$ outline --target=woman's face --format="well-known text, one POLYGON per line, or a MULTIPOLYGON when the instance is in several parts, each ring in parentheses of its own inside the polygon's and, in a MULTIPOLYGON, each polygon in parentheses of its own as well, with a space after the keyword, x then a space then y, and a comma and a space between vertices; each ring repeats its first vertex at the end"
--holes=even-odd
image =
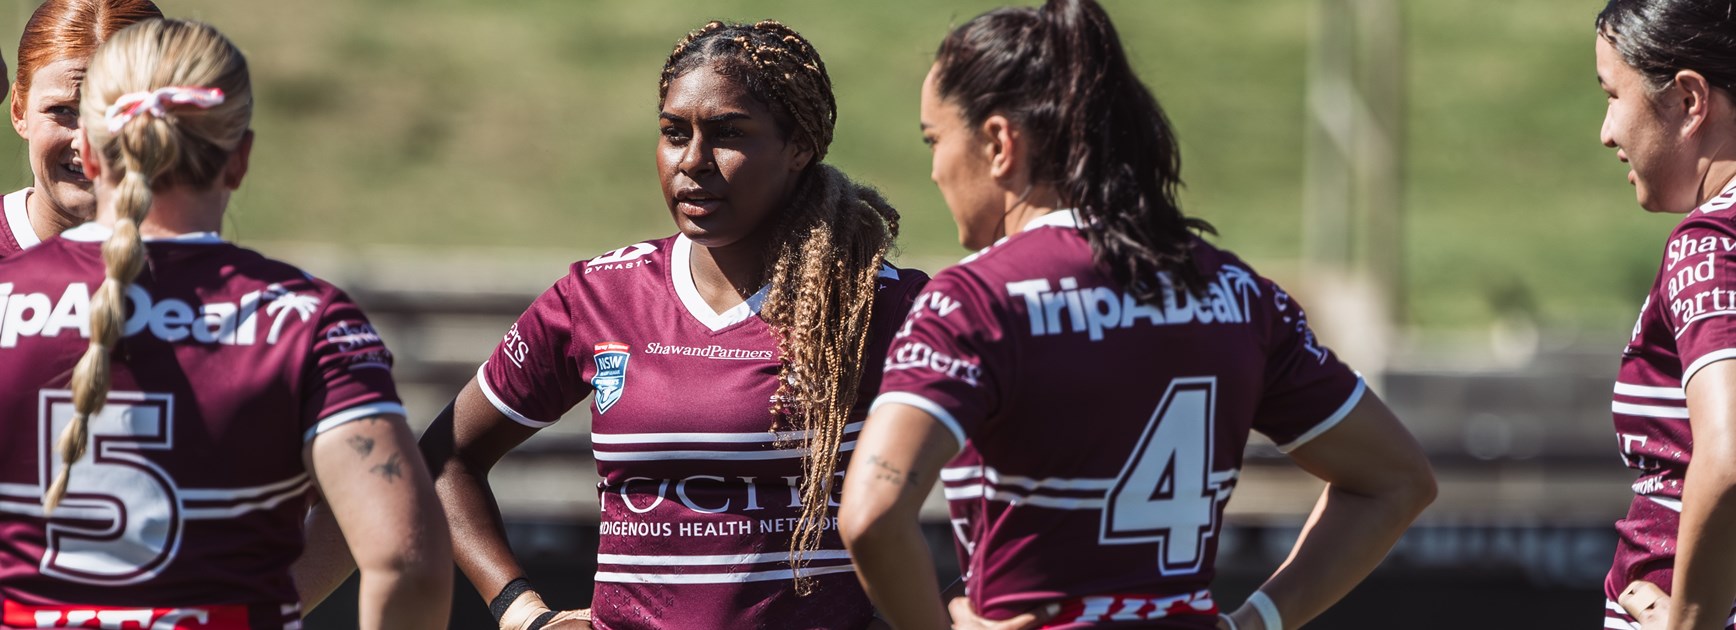
POLYGON ((1654 95, 1639 72, 1626 62, 1605 37, 1598 35, 1596 45, 1596 66, 1600 84, 1607 95, 1607 109, 1601 132, 1601 140, 1605 146, 1618 149, 1617 158, 1630 166, 1628 182, 1635 187, 1638 203, 1647 211, 1683 213, 1691 211, 1698 205, 1700 176, 1697 156, 1685 144, 1685 112, 1665 97, 1654 95))
POLYGON ((921 91, 920 121, 924 142, 929 145, 932 155, 931 179, 936 183, 958 228, 960 243, 968 249, 976 250, 989 246, 1003 234, 1003 220, 1006 214, 1005 197, 990 172, 990 158, 986 139, 966 121, 958 105, 940 96, 936 85, 937 65, 926 78, 921 91))
POLYGON ((15 99, 11 111, 13 127, 27 143, 30 166, 34 175, 35 194, 43 196, 52 208, 79 223, 93 217, 94 203, 90 182, 85 176, 75 141, 79 127, 79 92, 86 68, 86 60, 61 60, 39 67, 29 79, 27 99, 22 104, 15 99))
POLYGON ((703 66, 671 80, 662 105, 657 160, 664 197, 679 230, 692 241, 709 248, 728 247, 739 243, 757 248, 761 230, 785 206, 813 152, 790 141, 771 110, 748 93, 738 81, 719 74, 710 66, 703 66))

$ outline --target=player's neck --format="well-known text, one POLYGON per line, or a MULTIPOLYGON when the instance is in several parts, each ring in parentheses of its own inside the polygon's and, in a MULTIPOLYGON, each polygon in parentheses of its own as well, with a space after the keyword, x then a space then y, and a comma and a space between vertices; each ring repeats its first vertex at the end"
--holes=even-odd
POLYGON ((1004 234, 1011 235, 1021 232, 1030 221, 1054 211, 1061 206, 1059 195, 1053 187, 1048 185, 1032 186, 1021 195, 1014 196, 1009 195, 1007 203, 1008 207, 1003 219, 1004 234))
MULTIPOLYGON (((141 236, 159 238, 206 232, 219 232, 230 191, 222 186, 212 186, 208 189, 200 190, 184 186, 176 186, 153 192, 150 211, 140 228, 141 236)), ((96 223, 112 227, 117 219, 114 189, 98 188, 96 223)))
POLYGON ((38 192, 45 189, 39 183, 25 198, 26 216, 32 230, 40 240, 46 240, 85 221, 89 218, 77 216, 55 206, 46 195, 38 192))
POLYGON ((738 243, 725 247, 705 247, 694 242, 690 259, 692 278, 701 296, 713 310, 720 313, 733 308, 755 293, 765 281, 766 262, 763 243, 738 243))

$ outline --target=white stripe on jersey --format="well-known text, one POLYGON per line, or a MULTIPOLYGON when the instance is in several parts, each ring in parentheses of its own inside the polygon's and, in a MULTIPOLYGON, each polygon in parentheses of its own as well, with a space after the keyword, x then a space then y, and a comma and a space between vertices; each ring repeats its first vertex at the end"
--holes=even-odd
POLYGON ((980 484, 955 488, 945 488, 943 492, 946 500, 983 498, 992 501, 998 501, 1016 505, 1027 504, 1032 506, 1066 510, 1100 510, 1106 506, 1106 497, 1066 497, 1002 490, 980 484))
MULTIPOLYGON (((725 566, 785 562, 789 559, 789 554, 784 552, 725 555, 649 555, 597 554, 598 564, 650 566, 698 566, 721 565, 725 566)), ((850 556, 846 550, 816 550, 804 554, 804 559, 815 560, 847 560, 850 556)))
POLYGON ((287 488, 299 486, 304 488, 310 477, 306 472, 286 480, 261 486, 245 488, 223 489, 181 489, 176 492, 183 500, 202 501, 235 501, 254 498, 264 495, 276 493, 287 488))
POLYGON ((486 360, 478 369, 475 379, 485 397, 499 412, 518 423, 534 429, 539 429, 554 425, 553 421, 540 421, 531 419, 509 406, 498 397, 490 386, 486 377, 485 369, 488 363, 486 360))
POLYGON ((1603 628, 1610 630, 1641 630, 1641 627, 1637 623, 1629 622, 1617 618, 1605 617, 1603 628))
POLYGON ((14 238, 21 247, 27 249, 39 244, 40 240, 29 222, 26 203, 28 195, 32 192, 32 188, 26 188, 6 195, 0 199, 0 204, 4 209, 5 221, 14 238))
POLYGON ((1051 477, 1039 479, 1012 475, 1004 475, 991 467, 981 466, 942 468, 941 479, 948 482, 968 480, 974 478, 986 478, 989 483, 1017 486, 1029 490, 1049 489, 1054 490, 1108 490, 1115 485, 1115 478, 1067 478, 1051 477))
MULTIPOLYGON (((593 444, 611 444, 700 443, 770 443, 780 441, 806 440, 811 432, 805 431, 793 431, 771 432, 767 431, 747 433, 644 433, 622 434, 592 433, 593 444)), ((848 423, 844 428, 844 434, 859 432, 865 422, 848 423)))
POLYGON ((1655 418, 1682 419, 1688 418, 1688 409, 1684 407, 1674 407, 1643 405, 1612 401, 1611 411, 1620 414, 1655 418))
POLYGON ((302 484, 277 494, 254 501, 245 502, 225 507, 201 507, 195 508, 183 507, 182 515, 185 520, 212 520, 233 518, 249 512, 274 509, 283 502, 305 496, 306 491, 311 485, 311 480, 307 480, 304 475, 302 484))
MULTIPOLYGON (((652 584, 721 584, 786 580, 791 579, 792 571, 788 569, 748 572, 682 574, 633 573, 625 572, 597 572, 594 579, 598 582, 652 584)), ((800 572, 805 577, 854 571, 853 563, 844 565, 806 568, 800 572)))
POLYGON ((1657 504, 1679 513, 1682 511, 1682 502, 1678 499, 1672 499, 1665 497, 1646 495, 1641 495, 1657 504))
MULTIPOLYGON (((695 460, 750 461, 805 457, 810 450, 806 448, 748 451, 674 450, 621 452, 597 450, 593 449, 594 459, 600 461, 657 461, 691 459, 695 460)), ((840 444, 839 452, 853 451, 856 444, 855 440, 840 444)))
POLYGON ((1685 391, 1679 387, 1662 387, 1635 385, 1617 381, 1614 386, 1614 393, 1618 395, 1653 398, 1669 400, 1685 400, 1685 391))
POLYGON ((890 392, 881 394, 875 399, 870 408, 870 414, 883 405, 895 403, 908 405, 926 412, 942 424, 957 440, 957 448, 955 452, 962 451, 967 439, 960 425, 950 412, 940 405, 922 396, 905 392, 890 392))

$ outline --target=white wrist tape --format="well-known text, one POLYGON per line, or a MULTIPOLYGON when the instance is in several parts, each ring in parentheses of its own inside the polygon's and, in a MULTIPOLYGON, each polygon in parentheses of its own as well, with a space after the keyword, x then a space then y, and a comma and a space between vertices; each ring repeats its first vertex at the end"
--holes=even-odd
POLYGON ((1256 590, 1246 601, 1247 605, 1252 606, 1258 614, 1266 630, 1284 630, 1279 612, 1273 601, 1262 591, 1256 590))
POLYGON ((1224 613, 1219 613, 1219 618, 1228 628, 1228 630, 1240 630, 1239 627, 1233 618, 1229 615, 1224 613))

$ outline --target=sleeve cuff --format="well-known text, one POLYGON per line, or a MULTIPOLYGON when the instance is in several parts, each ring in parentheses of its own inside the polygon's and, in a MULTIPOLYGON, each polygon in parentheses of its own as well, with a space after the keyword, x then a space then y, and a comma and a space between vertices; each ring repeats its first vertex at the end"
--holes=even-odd
POLYGON ((1359 374, 1353 391, 1335 412, 1306 432, 1287 443, 1278 445, 1279 452, 1287 454, 1311 441, 1334 427, 1343 420, 1360 401, 1366 391, 1366 382, 1359 374))
POLYGON ((396 415, 402 417, 407 417, 407 412, 401 404, 396 402, 375 402, 348 408, 327 416, 308 429, 304 434, 304 443, 311 441, 314 437, 344 424, 364 418, 383 415, 396 415))
POLYGON ((875 399, 869 410, 870 414, 884 405, 891 404, 904 404, 918 409, 931 415, 953 435, 957 441, 957 451, 962 451, 967 439, 961 426, 951 413, 938 404, 920 395, 904 392, 883 393, 875 399))
POLYGON ((494 391, 490 386, 486 374, 486 366, 489 364, 485 361, 478 369, 476 379, 480 389, 488 401, 501 413, 516 422, 525 426, 537 429, 545 428, 554 424, 553 421, 540 421, 529 418, 506 404, 494 391))
POLYGON ((1736 358, 1736 348, 1728 348, 1708 353, 1694 360, 1683 372, 1682 385, 1685 390, 1691 378, 1700 370, 1713 363, 1728 359, 1736 358))

